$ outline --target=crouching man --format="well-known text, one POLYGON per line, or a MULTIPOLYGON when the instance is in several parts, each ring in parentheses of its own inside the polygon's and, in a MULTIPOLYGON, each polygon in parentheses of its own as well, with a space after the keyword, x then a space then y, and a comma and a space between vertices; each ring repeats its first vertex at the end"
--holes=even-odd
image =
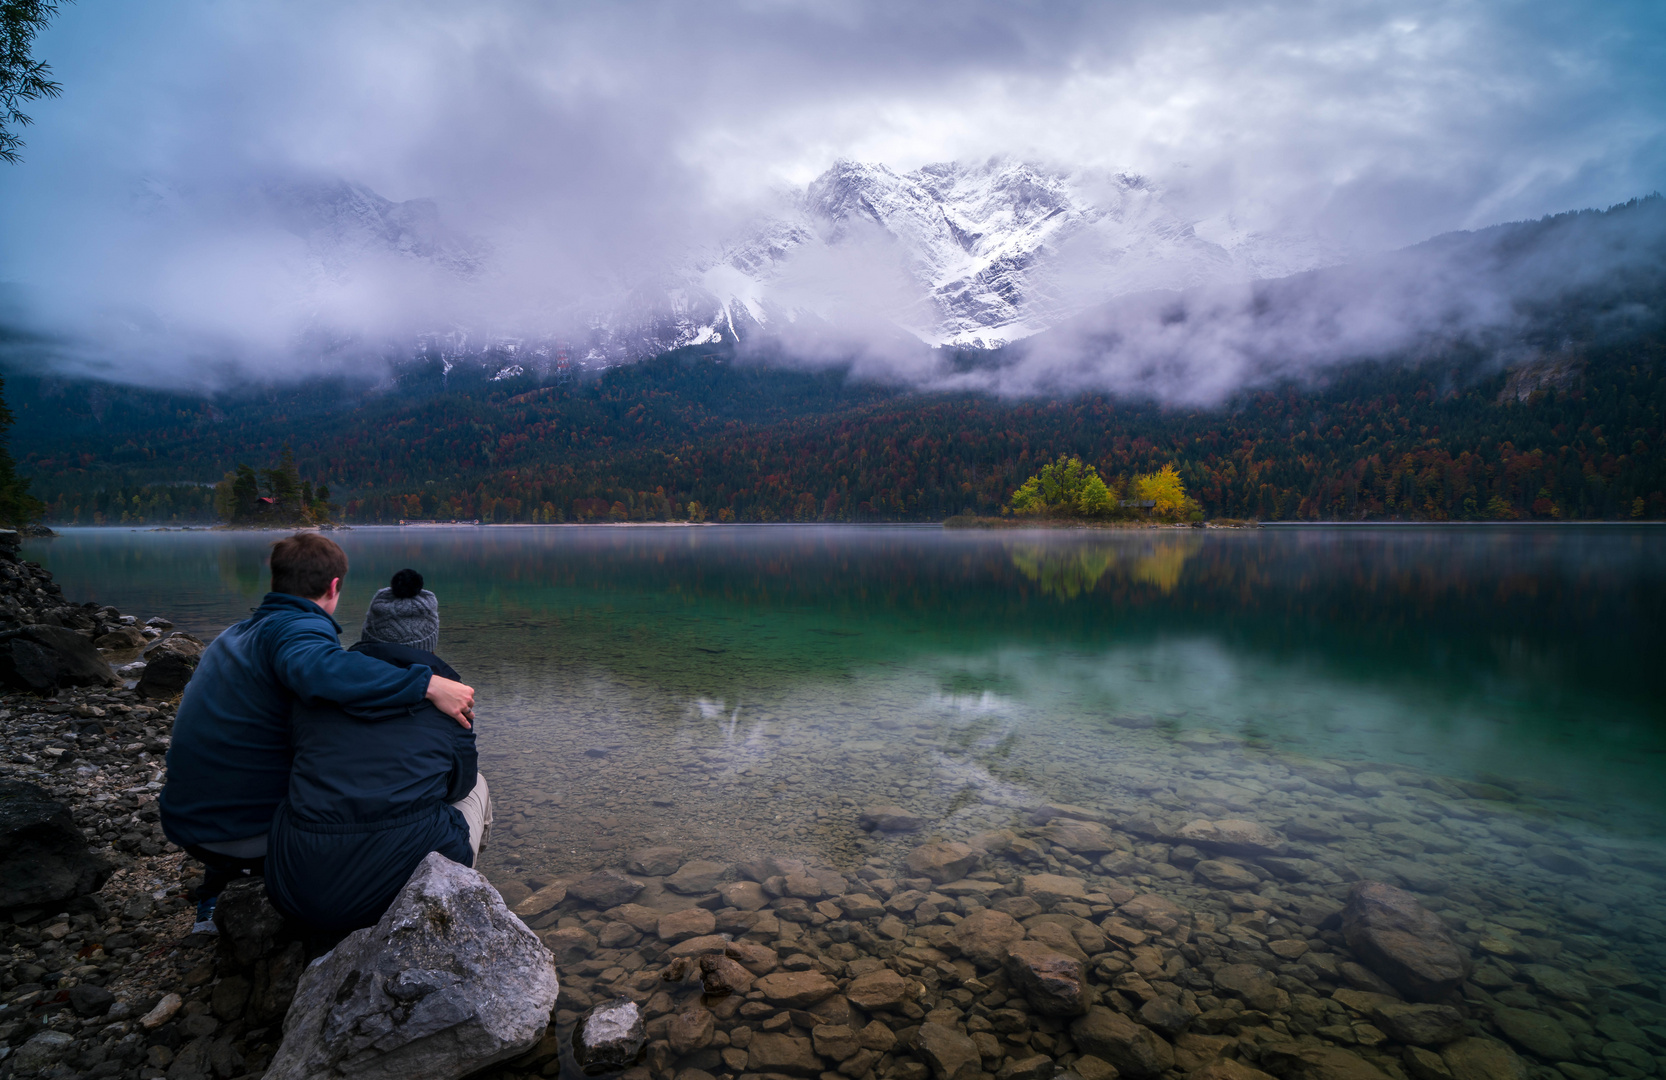
POLYGON ((422 664, 399 666, 341 648, 335 614, 348 561, 340 546, 315 533, 300 533, 274 543, 271 555, 271 589, 251 617, 226 628, 205 651, 178 709, 167 758, 168 776, 158 803, 166 836, 206 865, 205 881, 198 891, 197 931, 212 932, 215 900, 231 877, 263 871, 273 815, 290 788, 292 709, 300 702, 316 707, 326 702, 372 710, 405 710, 426 703, 466 729, 474 699, 473 689, 422 664))
MULTIPOLYGON (((288 794, 274 816, 266 867, 267 892, 277 909, 304 922, 326 940, 376 923, 425 856, 435 851, 462 865, 473 866, 492 819, 487 783, 478 774, 474 730, 461 728, 430 703, 372 708, 297 700, 291 719, 294 752, 288 794)), ((425 668, 454 681, 458 675, 434 653, 438 633, 438 604, 415 571, 403 570, 373 599, 362 639, 350 651, 385 664, 391 673, 425 668)))

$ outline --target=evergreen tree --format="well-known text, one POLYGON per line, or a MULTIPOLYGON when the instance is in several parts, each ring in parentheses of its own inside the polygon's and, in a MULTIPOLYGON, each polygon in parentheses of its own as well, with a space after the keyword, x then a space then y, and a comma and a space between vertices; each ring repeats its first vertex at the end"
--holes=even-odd
POLYGON ((9 450, 8 434, 13 422, 13 416, 4 399, 4 381, 0 378, 0 523, 13 528, 19 528, 38 520, 44 511, 43 505, 28 492, 29 481, 16 475, 13 459, 9 450))

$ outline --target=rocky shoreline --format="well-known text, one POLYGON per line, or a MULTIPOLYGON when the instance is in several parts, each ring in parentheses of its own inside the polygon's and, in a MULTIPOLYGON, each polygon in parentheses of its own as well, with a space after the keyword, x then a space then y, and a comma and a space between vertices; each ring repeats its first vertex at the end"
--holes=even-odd
MULTIPOLYGON (((949 838, 905 807, 867 806, 850 827, 883 841, 860 865, 835 868, 796 858, 715 859, 668 844, 638 848, 616 867, 563 875, 530 866, 493 875, 497 891, 554 955, 561 984, 550 1026, 530 1050, 480 1075, 502 1080, 582 1074, 573 1031, 629 1011, 620 1054, 581 1058, 627 1079, 1016 1080, 1147 1078, 1342 1080, 1646 1077, 1666 1072, 1660 900, 1666 864, 1649 846, 1582 844, 1549 815, 1523 830, 1511 791, 1412 771, 1314 761, 1226 781, 1200 778, 1142 801, 1025 805, 1005 827, 949 838), (1515 894, 1499 886, 1491 845, 1509 845, 1511 871, 1538 877, 1542 886, 1515 894)), ((222 935, 190 935, 189 862, 160 835, 155 806, 177 691, 167 686, 169 664, 129 667, 142 654, 188 667, 194 641, 108 608, 66 604, 44 572, 0 547, 0 613, 14 625, 66 629, 150 685, 113 682, 0 697, 0 781, 41 789, 82 836, 82 895, 54 904, 7 903, 0 939, 0 1077, 259 1077, 271 1062, 305 961, 301 945, 248 886, 222 903, 222 935)))

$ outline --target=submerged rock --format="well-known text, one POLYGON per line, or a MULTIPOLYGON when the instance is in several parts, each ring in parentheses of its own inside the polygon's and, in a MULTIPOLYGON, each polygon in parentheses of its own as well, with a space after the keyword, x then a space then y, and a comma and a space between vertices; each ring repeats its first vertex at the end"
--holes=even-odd
POLYGON ((917 1048, 930 1065, 937 1080, 969 1080, 979 1072, 981 1059, 977 1046, 969 1036, 957 1028, 929 1022, 922 1025, 916 1035, 917 1048))
POLYGON ((978 864, 980 853, 964 843, 949 841, 933 841, 913 849, 906 858, 906 865, 916 873, 939 885, 959 880, 978 864))
POLYGON ((1107 1008, 1095 1005, 1070 1025, 1071 1035, 1083 1052, 1110 1063, 1121 1074, 1139 1080, 1156 1077, 1174 1066, 1175 1058, 1173 1047, 1154 1032, 1107 1008))
POLYGON ((1009 948, 1005 966, 1007 974, 1038 1011, 1048 1015, 1063 1016, 1079 1015, 1086 1011, 1089 1003, 1089 992, 1082 963, 1073 957, 1057 951, 1038 941, 1020 941, 1009 948))
POLYGON ((1368 968, 1413 999, 1434 1002, 1449 994, 1471 973, 1470 955, 1453 940, 1442 918, 1426 909, 1408 892, 1379 882, 1363 881, 1354 884, 1342 914, 1342 932, 1349 946, 1368 968))
POLYGON ((873 808, 861 814, 858 819, 859 826, 865 830, 883 832, 908 832, 920 830, 926 823, 925 819, 900 807, 888 805, 873 808))
POLYGON ((586 1075, 599 1075, 622 1070, 636 1063, 641 1057, 647 1040, 644 1022, 638 1006, 630 1000, 621 998, 603 1002, 594 1006, 576 1025, 573 1032, 574 1059, 586 1075))
POLYGON ((1177 837, 1185 842, 1234 855, 1249 856, 1275 856, 1283 853, 1287 845, 1281 836, 1271 828, 1256 822, 1239 819, 1212 820, 1200 819, 1189 823, 1178 830, 1177 837))
POLYGON ((0 910, 60 902, 98 890, 113 869, 105 859, 89 850, 88 843, 66 806, 37 786, 19 781, 0 780, 0 910))
POLYGON ((265 1075, 270 1080, 330 1077, 454 1080, 532 1048, 543 1035, 559 991, 552 956, 532 932, 508 910, 496 890, 478 873, 433 853, 423 861, 376 926, 356 931, 304 972, 285 1026, 284 1040, 265 1075))

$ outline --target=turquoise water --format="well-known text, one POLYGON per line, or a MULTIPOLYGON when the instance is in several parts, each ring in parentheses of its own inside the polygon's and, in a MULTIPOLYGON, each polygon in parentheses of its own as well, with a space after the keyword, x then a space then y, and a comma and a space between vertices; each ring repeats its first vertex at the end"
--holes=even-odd
MULTIPOLYGON (((1214 531, 976 533, 902 527, 576 528, 355 529, 334 534, 353 560, 340 613, 350 643, 368 595, 405 564, 421 570, 442 601, 441 653, 480 690, 482 743, 514 825, 568 857, 604 861, 609 850, 668 829, 711 846, 810 847, 806 854, 848 857, 857 849, 824 823, 844 802, 901 801, 934 818, 1072 795, 1126 767, 1125 754, 1181 755, 1215 747, 1304 758, 1370 761, 1486 783, 1642 835, 1655 834, 1666 799, 1665 531, 1647 527, 1318 528, 1214 531), (557 840, 575 813, 613 821, 557 840), (679 755, 721 753, 723 768, 686 768, 679 755)), ((264 552, 273 534, 78 529, 28 547, 74 597, 91 597, 207 635, 244 615, 265 589, 264 552)))
MULTIPOLYGON (((334 534, 353 560, 340 613, 350 643, 368 596, 403 565, 422 571, 442 602, 441 653, 478 689, 480 745, 499 819, 481 865, 512 903, 552 881, 573 882, 595 868, 635 868, 643 903, 667 913, 695 903, 633 854, 658 845, 728 865, 769 855, 906 883, 903 856, 925 837, 1004 837, 966 896, 936 895, 880 935, 907 935, 904 968, 933 985, 929 944, 986 891, 1035 870, 1077 873, 1093 888, 1156 893, 1185 907, 1200 938, 1277 972, 1291 992, 1335 989, 1337 956, 1303 905, 1339 901, 1360 877, 1398 884, 1441 915, 1477 964, 1466 1003, 1523 1010, 1581 1036, 1578 1060, 1620 1076, 1644 1076, 1658 1065, 1643 1048, 1666 1043, 1666 619, 1666 531, 1649 527, 1418 527, 986 533, 919 528, 604 527, 359 529, 334 534), (1198 818, 1251 818, 1288 838, 1290 858, 1211 863, 1177 837, 1198 818), (1067 848, 1072 832, 1037 827, 1052 812, 1113 822, 1115 850, 1067 848), (1317 966, 1278 960, 1246 936, 1239 918, 1311 944, 1317 966), (902 836, 864 832, 861 813, 897 805, 922 825, 902 836)), ((209 636, 259 602, 268 534, 81 530, 28 545, 73 598, 99 600, 209 636)), ((559 910, 563 954, 564 1024, 592 997, 653 993, 663 956, 614 913, 570 895, 559 910)), ((827 905, 781 920, 777 948, 809 950, 831 971, 891 954, 827 905)), ((1369 1053, 1382 1031, 1331 1025, 1319 1033, 1369 1053)), ((719 1068, 711 1048, 687 1056, 690 1067, 719 1068)), ((966 1004, 973 994, 941 987, 927 997, 966 1004)), ((741 927, 743 913, 721 908, 718 925, 741 927)))

